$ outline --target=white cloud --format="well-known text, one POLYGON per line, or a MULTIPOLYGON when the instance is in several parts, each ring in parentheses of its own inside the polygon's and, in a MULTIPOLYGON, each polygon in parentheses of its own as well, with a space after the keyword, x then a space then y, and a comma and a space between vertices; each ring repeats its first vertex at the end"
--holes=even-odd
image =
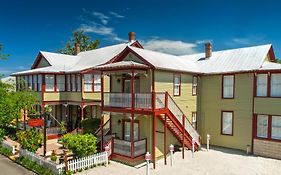
POLYGON ((161 39, 150 39, 152 40, 142 41, 141 43, 145 49, 147 49, 162 52, 171 54, 175 55, 179 55, 192 54, 197 53, 197 50, 198 44, 194 43, 190 43, 186 42, 173 40, 161 39))
POLYGON ((78 30, 82 30, 82 31, 90 33, 94 33, 102 35, 112 35, 113 33, 114 28, 113 30, 113 28, 104 26, 99 24, 97 24, 93 22, 94 23, 88 24, 81 24, 79 28, 78 29, 78 30))
POLYGON ((252 36, 240 37, 236 37, 231 40, 231 42, 228 42, 227 45, 234 46, 234 47, 241 46, 246 46, 259 44, 264 42, 264 37, 262 36, 254 36, 250 35, 252 36))
POLYGON ((110 18, 104 14, 99 12, 93 12, 93 15, 98 18, 100 19, 101 23, 105 25, 108 24, 108 21, 110 18))
POLYGON ((124 16, 112 11, 111 11, 108 13, 117 18, 124 18, 126 16, 124 16))

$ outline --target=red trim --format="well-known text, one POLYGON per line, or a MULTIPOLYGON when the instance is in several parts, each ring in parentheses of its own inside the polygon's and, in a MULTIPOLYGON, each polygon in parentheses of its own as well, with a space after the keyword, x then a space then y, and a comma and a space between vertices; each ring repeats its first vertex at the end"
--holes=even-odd
POLYGON ((137 41, 136 41, 129 46, 132 46, 139 48, 142 48, 143 50, 143 46, 137 41))
POLYGON ((221 111, 221 135, 224 135, 233 136, 234 132, 233 134, 234 130, 234 111, 221 111), (232 113, 232 130, 231 134, 227 134, 223 133, 222 129, 223 127, 223 114, 224 112, 228 113, 232 113))
POLYGON ((221 97, 223 99, 234 99, 235 97, 235 74, 229 74, 225 75, 226 74, 222 75, 222 83, 221 88, 222 86, 221 97), (224 97, 224 77, 226 76, 233 76, 233 97, 226 97, 228 98, 224 97))
POLYGON ((271 75, 269 72, 267 75, 267 96, 270 97, 271 95, 271 75))
MULTIPOLYGON (((44 100, 44 96, 46 89, 45 78, 45 74, 42 74, 41 79, 42 77, 42 88, 41 92, 42 96, 42 101, 45 101, 44 100)), ((42 103, 43 103, 44 102, 42 102, 42 103)))
POLYGON ((173 96, 179 96, 181 95, 181 74, 174 74, 173 77, 173 96), (179 94, 177 95, 175 93, 175 82, 176 76, 179 76, 179 82, 180 80, 179 85, 179 94))
POLYGON ((164 164, 167 165, 167 116, 165 113, 165 117, 164 130, 164 164))
POLYGON ((198 92, 198 76, 197 75, 193 75, 192 84, 192 96, 196 96, 198 92), (196 86, 194 84, 194 80, 196 76, 196 86), (193 87, 197 87, 196 88, 196 90, 194 94, 193 87))

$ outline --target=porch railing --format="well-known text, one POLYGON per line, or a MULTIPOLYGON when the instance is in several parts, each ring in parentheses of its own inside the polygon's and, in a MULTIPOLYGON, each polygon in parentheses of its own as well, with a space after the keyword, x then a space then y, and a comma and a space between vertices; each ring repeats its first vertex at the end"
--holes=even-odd
MULTIPOLYGON (((131 157, 132 154, 131 141, 121 140, 114 138, 113 141, 114 144, 113 149, 113 153, 129 157, 131 157)), ((144 140, 135 141, 134 144, 134 157, 141 156, 139 155, 144 155, 146 152, 146 146, 147 144, 146 139, 142 139, 144 140)))
POLYGON ((150 109, 152 108, 152 94, 150 93, 136 93, 135 96, 135 108, 139 108, 150 109))
POLYGON ((132 104, 131 93, 104 93, 104 106, 113 107, 118 107, 127 108, 131 107, 132 104))

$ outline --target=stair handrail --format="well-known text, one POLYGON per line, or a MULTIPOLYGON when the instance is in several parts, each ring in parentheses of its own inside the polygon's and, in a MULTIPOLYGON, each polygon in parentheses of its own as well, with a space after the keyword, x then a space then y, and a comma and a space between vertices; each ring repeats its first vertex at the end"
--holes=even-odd
MULTIPOLYGON (((193 140, 194 138, 196 142, 199 146, 200 144, 199 138, 200 136, 198 133, 193 127, 191 123, 188 118, 187 118, 183 112, 174 100, 167 91, 168 98, 171 99, 172 103, 173 101, 173 104, 181 114, 181 117, 185 117, 185 131, 186 129, 192 138, 193 140)), ((183 121, 178 119, 181 124, 182 122, 183 121)), ((167 105, 169 109, 169 102, 167 105)), ((175 115, 174 113, 175 117, 178 117, 175 115)), ((173 113, 170 109, 169 110, 173 113)))
MULTIPOLYGON (((99 127, 94 133, 94 135, 99 135, 97 134, 101 131, 101 127, 99 127)), ((109 120, 107 120, 103 125, 103 127, 107 125, 109 125, 107 124, 111 121, 109 120)))

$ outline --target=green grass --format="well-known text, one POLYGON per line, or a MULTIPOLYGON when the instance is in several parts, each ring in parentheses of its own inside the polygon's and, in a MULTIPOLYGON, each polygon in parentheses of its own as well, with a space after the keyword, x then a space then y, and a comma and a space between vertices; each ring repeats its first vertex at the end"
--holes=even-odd
POLYGON ((7 148, 3 147, 0 145, 0 154, 1 154, 8 157, 13 155, 11 150, 7 148))

